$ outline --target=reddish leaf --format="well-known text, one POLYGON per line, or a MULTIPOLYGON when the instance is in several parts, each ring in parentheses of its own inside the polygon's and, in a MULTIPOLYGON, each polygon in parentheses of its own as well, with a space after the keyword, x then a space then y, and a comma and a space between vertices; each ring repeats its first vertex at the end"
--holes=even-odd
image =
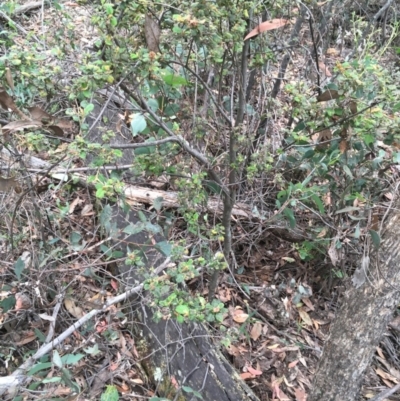
POLYGON ((248 373, 249 371, 252 375, 257 376, 262 374, 262 371, 258 370, 255 369, 250 366, 247 366, 248 373))
POLYGON ((240 376, 243 380, 247 380, 255 378, 254 377, 251 373, 247 372, 243 373, 241 373, 240 376))
POLYGON ((115 291, 117 291, 119 286, 117 281, 115 279, 111 279, 111 282, 110 283, 112 287, 115 291))
POLYGON ((273 20, 265 21, 260 24, 255 28, 246 36, 244 40, 254 37, 263 32, 273 30, 281 27, 285 25, 289 22, 289 20, 283 19, 271 19, 273 20))
POLYGON ((305 390, 301 389, 302 388, 297 388, 296 390, 295 388, 295 393, 296 401, 305 401, 307 396, 306 395, 305 390))

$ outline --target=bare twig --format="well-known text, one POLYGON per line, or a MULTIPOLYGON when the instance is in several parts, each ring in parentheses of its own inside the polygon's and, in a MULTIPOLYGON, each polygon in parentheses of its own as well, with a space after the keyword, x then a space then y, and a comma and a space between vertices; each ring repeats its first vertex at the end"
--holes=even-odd
POLYGON ((400 382, 393 387, 382 392, 369 400, 370 401, 382 401, 390 396, 400 389, 400 382))
MULTIPOLYGON (((59 345, 73 333, 93 317, 101 313, 106 311, 108 307, 115 304, 126 300, 132 295, 136 294, 142 291, 144 284, 143 282, 135 287, 109 300, 99 309, 95 309, 90 312, 81 318, 51 342, 42 346, 34 355, 27 360, 9 376, 0 378, 0 395, 3 395, 11 385, 25 385, 33 378, 25 376, 25 372, 39 359, 43 356, 47 354, 52 350, 59 345)), ((160 266, 156 268, 153 275, 154 277, 158 276, 161 272, 167 268, 170 262, 170 258, 167 258, 160 266)))

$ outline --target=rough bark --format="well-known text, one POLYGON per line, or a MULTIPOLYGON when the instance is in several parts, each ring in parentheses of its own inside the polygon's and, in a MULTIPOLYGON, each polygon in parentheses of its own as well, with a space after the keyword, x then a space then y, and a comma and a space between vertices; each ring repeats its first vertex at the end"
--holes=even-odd
POLYGON ((400 301, 400 275, 399 271, 400 255, 400 212, 396 208, 388 221, 379 250, 372 252, 368 278, 360 288, 352 287, 345 293, 333 324, 315 375, 313 388, 308 401, 352 401, 356 399, 360 389, 364 373, 371 361, 374 352, 396 307, 400 301))

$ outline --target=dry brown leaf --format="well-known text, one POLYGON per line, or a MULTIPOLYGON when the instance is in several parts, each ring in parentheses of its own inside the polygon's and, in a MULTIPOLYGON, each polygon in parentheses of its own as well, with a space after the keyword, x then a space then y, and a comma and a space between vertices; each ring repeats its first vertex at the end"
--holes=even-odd
POLYGON ((342 139, 339 145, 339 149, 342 155, 344 153, 348 150, 348 144, 347 140, 343 139, 343 141, 342 139))
POLYGON ((327 148, 330 144, 330 142, 329 142, 332 138, 332 133, 330 129, 325 129, 319 133, 318 139, 318 143, 316 147, 317 150, 321 150, 327 148))
POLYGON ((70 298, 66 298, 64 301, 64 305, 68 312, 73 316, 78 319, 84 316, 84 312, 83 312, 82 308, 78 307, 75 303, 75 301, 70 298))
POLYGON ((25 310, 30 308, 31 306, 31 301, 29 297, 25 294, 21 293, 16 293, 15 296, 16 301, 15 308, 17 310, 25 310))
POLYGON ((8 111, 14 111, 17 107, 14 102, 11 96, 9 95, 8 94, 4 88, 0 86, 0 106, 4 109, 8 111))
POLYGON ((337 238, 335 237, 331 242, 331 244, 328 250, 328 254, 334 267, 336 267, 337 264, 339 260, 339 256, 338 251, 336 247, 337 238))
POLYGON ((55 125, 47 126, 48 130, 52 131, 53 134, 58 137, 62 137, 64 136, 64 132, 60 127, 55 125))
POLYGON ((376 347, 376 350, 378 354, 381 358, 385 360, 386 359, 381 348, 379 347, 380 346, 376 347))
POLYGON ((302 298, 302 301, 309 309, 313 311, 315 310, 314 306, 310 300, 309 298, 302 298))
POLYGON ((371 229, 378 232, 379 230, 379 216, 378 212, 374 212, 376 213, 373 213, 371 221, 371 229))
POLYGON ((7 82, 9 86, 12 90, 14 93, 14 84, 11 71, 10 68, 7 67, 5 71, 5 77, 7 82))
POLYGON ((339 98, 339 94, 337 90, 332 90, 328 89, 317 97, 317 101, 320 102, 327 101, 339 98))
POLYGON ((26 334, 25 332, 24 337, 24 338, 19 341, 15 342, 15 345, 20 346, 22 346, 34 341, 37 340, 36 334, 34 333, 30 333, 26 334))
POLYGON ((327 49, 325 54, 331 56, 338 55, 339 53, 339 51, 337 49, 333 48, 329 48, 327 49))
POLYGON ((348 126, 346 125, 344 125, 340 133, 340 137, 344 139, 347 139, 348 137, 348 126))
POLYGON ((4 88, 0 86, 0 107, 8 111, 12 111, 19 115, 22 119, 29 120, 29 117, 24 114, 24 113, 20 111, 14 102, 11 96, 9 95, 8 94, 4 88))
POLYGON ((92 204, 86 204, 83 208, 81 212, 81 216, 89 216, 94 215, 93 206, 92 204))
POLYGON ((253 326, 251 331, 250 333, 250 337, 255 341, 259 338, 262 332, 262 325, 260 322, 256 322, 253 326))
POLYGON ((14 132, 24 130, 22 129, 31 128, 39 128, 43 126, 42 122, 38 120, 26 121, 20 120, 18 121, 13 121, 9 123, 2 127, 4 134, 8 135, 14 132))
POLYGON ((296 361, 293 361, 288 364, 288 368, 291 369, 296 366, 299 362, 299 360, 294 360, 296 361))
POLYGON ((378 369, 375 369, 375 372, 383 379, 389 380, 395 383, 397 383, 397 379, 395 377, 388 373, 384 371, 380 368, 376 368, 378 369))
POLYGON ((242 309, 238 309, 234 311, 233 320, 238 323, 243 323, 248 319, 249 315, 241 310, 242 309))
POLYGON ((35 106, 31 107, 29 107, 28 110, 33 120, 37 120, 41 121, 43 120, 52 121, 54 117, 43 110, 39 107, 35 106))
POLYGON ((260 24, 249 33, 244 39, 244 41, 245 41, 250 38, 254 37, 263 32, 269 31, 272 30, 277 29, 284 26, 289 23, 289 20, 285 19, 273 19, 271 20, 265 21, 260 24))
POLYGON ((357 103, 355 101, 351 101, 349 104, 349 107, 352 114, 356 114, 358 112, 357 103))
POLYGON ((83 200, 82 200, 78 197, 76 197, 71 203, 69 207, 69 214, 72 214, 74 211, 77 205, 83 202, 83 200))
POLYGON ((0 176, 0 192, 6 192, 14 188, 16 191, 17 193, 18 184, 15 179, 14 177, 6 178, 0 176))
POLYGON ((327 77, 332 77, 332 74, 323 62, 320 61, 318 64, 319 68, 326 76, 327 77))
POLYGON ((310 317, 307 312, 300 308, 298 311, 299 314, 303 322, 308 326, 312 326, 312 321, 310 317))
POLYGON ((146 14, 145 19, 145 37, 148 49, 151 52, 155 52, 155 53, 159 52, 159 42, 161 31, 158 23, 152 19, 149 15, 146 14))

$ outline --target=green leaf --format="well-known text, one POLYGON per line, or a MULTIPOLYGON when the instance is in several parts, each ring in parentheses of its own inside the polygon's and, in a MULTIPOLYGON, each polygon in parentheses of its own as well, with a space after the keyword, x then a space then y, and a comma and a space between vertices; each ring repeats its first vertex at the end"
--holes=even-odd
POLYGON ((149 108, 155 112, 156 111, 159 109, 159 105, 157 100, 153 98, 151 98, 146 101, 146 102, 149 108))
POLYGON ((60 356, 57 350, 54 350, 53 353, 53 361, 55 365, 59 368, 62 368, 63 366, 63 364, 60 356))
POLYGON ((222 189, 220 185, 213 181, 205 181, 205 186, 212 192, 218 195, 220 195, 222 193, 222 189))
POLYGON ((180 304, 182 305, 178 305, 175 309, 175 311, 179 314, 183 316, 188 316, 190 311, 189 306, 185 304, 180 304))
POLYGON ((0 301, 0 307, 2 308, 2 312, 5 313, 9 311, 10 309, 14 308, 16 301, 14 296, 10 296, 0 301))
POLYGON ((105 229, 106 233, 109 234, 110 228, 110 224, 111 220, 112 212, 111 206, 108 204, 104 206, 99 216, 100 226, 105 229))
POLYGON ((139 222, 139 223, 134 224, 132 223, 124 228, 123 231, 125 233, 129 235, 133 235, 139 233, 145 229, 145 225, 144 224, 139 222))
POLYGON ((161 212, 160 211, 162 207, 163 197, 156 197, 158 198, 154 199, 153 203, 153 207, 155 208, 157 212, 161 212))
POLYGON ((86 355, 82 354, 65 354, 61 359, 65 365, 73 365, 75 364, 86 355))
POLYGON ((37 338, 38 338, 39 342, 43 344, 45 342, 46 338, 46 337, 41 331, 36 328, 35 327, 34 331, 37 338))
POLYGON ((108 385, 105 392, 101 395, 100 401, 118 401, 119 399, 119 395, 117 390, 115 386, 108 385))
POLYGON ((359 239, 360 235, 360 225, 359 222, 356 226, 354 236, 355 239, 359 239))
POLYGON ((315 194, 311 196, 311 198, 317 206, 319 210, 320 213, 323 214, 325 213, 323 202, 322 203, 321 199, 315 194))
POLYGON ((293 211, 291 209, 287 208, 285 209, 284 209, 283 213, 288 220, 289 220, 289 224, 292 229, 296 226, 296 222, 293 211))
POLYGON ((70 235, 70 241, 73 246, 74 246, 78 245, 82 238, 81 234, 77 232, 73 231, 70 235))
POLYGON ((150 147, 144 146, 146 147, 141 147, 134 149, 134 152, 135 156, 145 155, 149 155, 153 153, 154 153, 154 145, 152 146, 148 146, 150 147))
POLYGON ((100 199, 104 198, 105 194, 105 192, 103 188, 104 187, 99 187, 98 189, 97 187, 96 193, 96 197, 100 199))
POLYGON ((334 83, 330 83, 328 84, 327 84, 325 88, 331 90, 339 90, 338 86, 334 83))
POLYGON ((72 380, 72 376, 69 370, 65 368, 61 368, 61 373, 63 382, 72 390, 77 393, 80 393, 80 388, 78 384, 72 380))
POLYGON ((312 158, 314 156, 315 152, 313 149, 310 149, 306 151, 303 156, 303 160, 306 159, 312 158))
POLYGON ((190 387, 186 386, 182 386, 182 388, 185 392, 189 393, 193 393, 195 391, 190 387))
POLYGON ((143 114, 135 114, 132 119, 131 124, 131 129, 133 136, 136 136, 137 135, 146 129, 147 125, 145 117, 144 118, 143 114))
POLYGON ((27 375, 30 376, 31 376, 38 372, 42 370, 51 368, 53 364, 51 363, 53 362, 47 362, 45 363, 40 363, 35 365, 28 371, 27 375))
POLYGON ((22 279, 21 278, 21 275, 23 271, 25 268, 25 263, 22 259, 20 256, 14 265, 14 270, 18 280, 22 279))
POLYGON ((379 248, 381 239, 379 235, 376 231, 372 230, 369 230, 369 232, 370 234, 375 247, 378 249, 379 248))
POLYGON ((347 165, 343 165, 343 169, 346 174, 347 174, 349 178, 354 179, 354 178, 348 166, 347 165))
POLYGON ((94 108, 94 104, 88 103, 90 104, 87 104, 84 108, 84 116, 88 116, 90 113, 94 108))
POLYGON ((170 256, 172 251, 172 247, 170 243, 167 241, 160 241, 162 242, 158 242, 155 246, 155 248, 165 256, 168 257, 170 256))
POLYGON ((305 129, 306 127, 306 125, 304 121, 300 121, 293 130, 294 133, 299 132, 305 129))
POLYGON ((188 81, 183 77, 172 74, 167 74, 162 77, 164 81, 167 85, 174 86, 188 85, 188 81))
POLYGON ((95 356, 102 352, 100 351, 97 342, 93 347, 89 347, 83 350, 88 354, 94 356, 95 356))

